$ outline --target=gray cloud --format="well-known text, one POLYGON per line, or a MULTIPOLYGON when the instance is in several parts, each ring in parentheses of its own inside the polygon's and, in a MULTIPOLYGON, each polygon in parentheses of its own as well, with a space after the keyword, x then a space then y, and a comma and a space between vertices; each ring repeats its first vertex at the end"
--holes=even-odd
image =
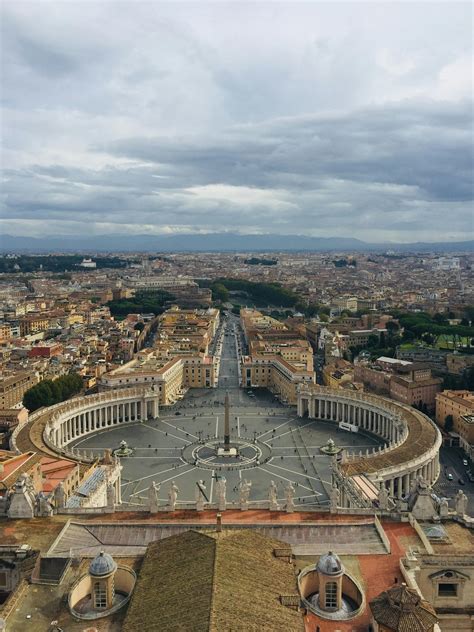
POLYGON ((258 5, 110 4, 48 3, 54 9, 45 14, 36 3, 3 6, 4 89, 3 230, 14 234, 212 231, 228 230, 350 236, 371 240, 434 240, 472 238, 472 132, 470 4, 438 5, 428 12, 418 5, 390 4, 382 11, 371 3, 372 24, 369 28, 357 5, 258 5))

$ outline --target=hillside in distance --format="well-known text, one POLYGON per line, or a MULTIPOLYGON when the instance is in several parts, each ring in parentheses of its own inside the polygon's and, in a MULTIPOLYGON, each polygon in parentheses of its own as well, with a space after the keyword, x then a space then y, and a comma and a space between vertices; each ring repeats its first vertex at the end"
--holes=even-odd
POLYGON ((369 243, 355 238, 333 237, 313 237, 298 235, 256 234, 247 235, 230 233, 209 233, 203 234, 151 235, 103 235, 81 236, 36 237, 4 235, 0 237, 0 252, 28 252, 35 253, 58 252, 199 252, 211 251, 218 252, 307 251, 322 252, 339 251, 382 252, 389 250, 400 252, 467 252, 473 250, 474 241, 425 243, 421 242, 400 244, 388 242, 382 243, 369 243))

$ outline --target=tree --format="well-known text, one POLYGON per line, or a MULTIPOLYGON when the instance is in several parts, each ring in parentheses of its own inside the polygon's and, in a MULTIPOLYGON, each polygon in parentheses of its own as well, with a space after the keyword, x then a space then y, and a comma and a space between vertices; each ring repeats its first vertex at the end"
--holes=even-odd
POLYGON ((138 321, 134 327, 134 330, 142 332, 144 330, 145 326, 145 325, 141 320, 139 323, 138 321))
POLYGON ((223 303, 227 302, 229 297, 229 292, 227 288, 221 283, 216 283, 211 286, 212 292, 212 297, 214 301, 219 301, 223 303))
POLYGON ((444 428, 446 432, 450 432, 453 430, 454 422, 453 415, 449 414, 450 415, 446 415, 444 423, 444 428))
POLYGON ((83 384, 81 376, 75 373, 71 373, 60 377, 54 381, 49 379, 43 380, 26 391, 23 397, 23 405, 31 412, 32 412, 44 406, 49 406, 67 399, 73 395, 81 391, 83 384))
POLYGON ((388 322, 387 320, 386 327, 387 331, 390 332, 394 333, 394 332, 399 330, 400 328, 398 324, 395 320, 389 320, 388 322))
POLYGON ((367 344, 368 348, 374 348, 378 346, 379 344, 379 340, 378 336, 374 334, 370 334, 368 338, 368 342, 367 344))

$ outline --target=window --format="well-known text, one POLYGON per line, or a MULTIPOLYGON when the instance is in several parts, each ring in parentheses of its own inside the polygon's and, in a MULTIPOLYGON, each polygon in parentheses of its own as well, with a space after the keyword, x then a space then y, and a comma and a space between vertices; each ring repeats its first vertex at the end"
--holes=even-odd
POLYGON ((94 602, 95 608, 100 609, 105 609, 107 606, 107 597, 106 584, 103 582, 94 582, 94 602))
POLYGON ((438 588, 438 597, 457 597, 458 587, 457 583, 439 583, 438 588))
POLYGON ((327 582, 325 589, 325 604, 326 608, 330 608, 333 609, 337 608, 337 582, 327 582))

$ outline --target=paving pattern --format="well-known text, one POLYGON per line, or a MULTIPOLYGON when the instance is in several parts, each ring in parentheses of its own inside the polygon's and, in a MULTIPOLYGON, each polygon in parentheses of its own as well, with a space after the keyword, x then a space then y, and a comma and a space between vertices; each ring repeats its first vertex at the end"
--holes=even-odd
POLYGON ((202 479, 207 502, 216 503, 215 483, 218 477, 226 477, 227 502, 237 505, 241 483, 246 480, 251 482, 250 502, 266 504, 271 480, 277 484, 279 503, 285 503, 285 487, 291 482, 295 488, 295 504, 302 509, 328 506, 331 483, 330 458, 319 451, 330 437, 339 445, 358 452, 379 445, 377 438, 360 433, 356 434, 339 430, 335 423, 298 418, 295 407, 284 407, 266 389, 257 389, 252 392, 239 387, 237 354, 234 337, 230 334, 224 337, 219 376, 219 386, 215 389, 192 389, 177 405, 160 410, 160 417, 152 421, 111 428, 79 440, 73 446, 78 449, 99 454, 106 448, 116 449, 123 439, 133 448, 133 455, 122 459, 122 499, 133 507, 141 508, 148 502, 147 493, 152 481, 160 486, 159 500, 164 506, 168 501, 168 490, 173 480, 178 487, 178 508, 190 507, 195 503, 196 482, 202 479), (264 456, 256 458, 250 448, 248 467, 236 467, 230 458, 227 463, 215 459, 216 468, 210 469, 208 464, 194 463, 190 455, 195 447, 204 443, 215 444, 224 435, 224 399, 227 391, 230 398, 231 441, 245 440, 251 446, 253 442, 262 449, 264 456))

